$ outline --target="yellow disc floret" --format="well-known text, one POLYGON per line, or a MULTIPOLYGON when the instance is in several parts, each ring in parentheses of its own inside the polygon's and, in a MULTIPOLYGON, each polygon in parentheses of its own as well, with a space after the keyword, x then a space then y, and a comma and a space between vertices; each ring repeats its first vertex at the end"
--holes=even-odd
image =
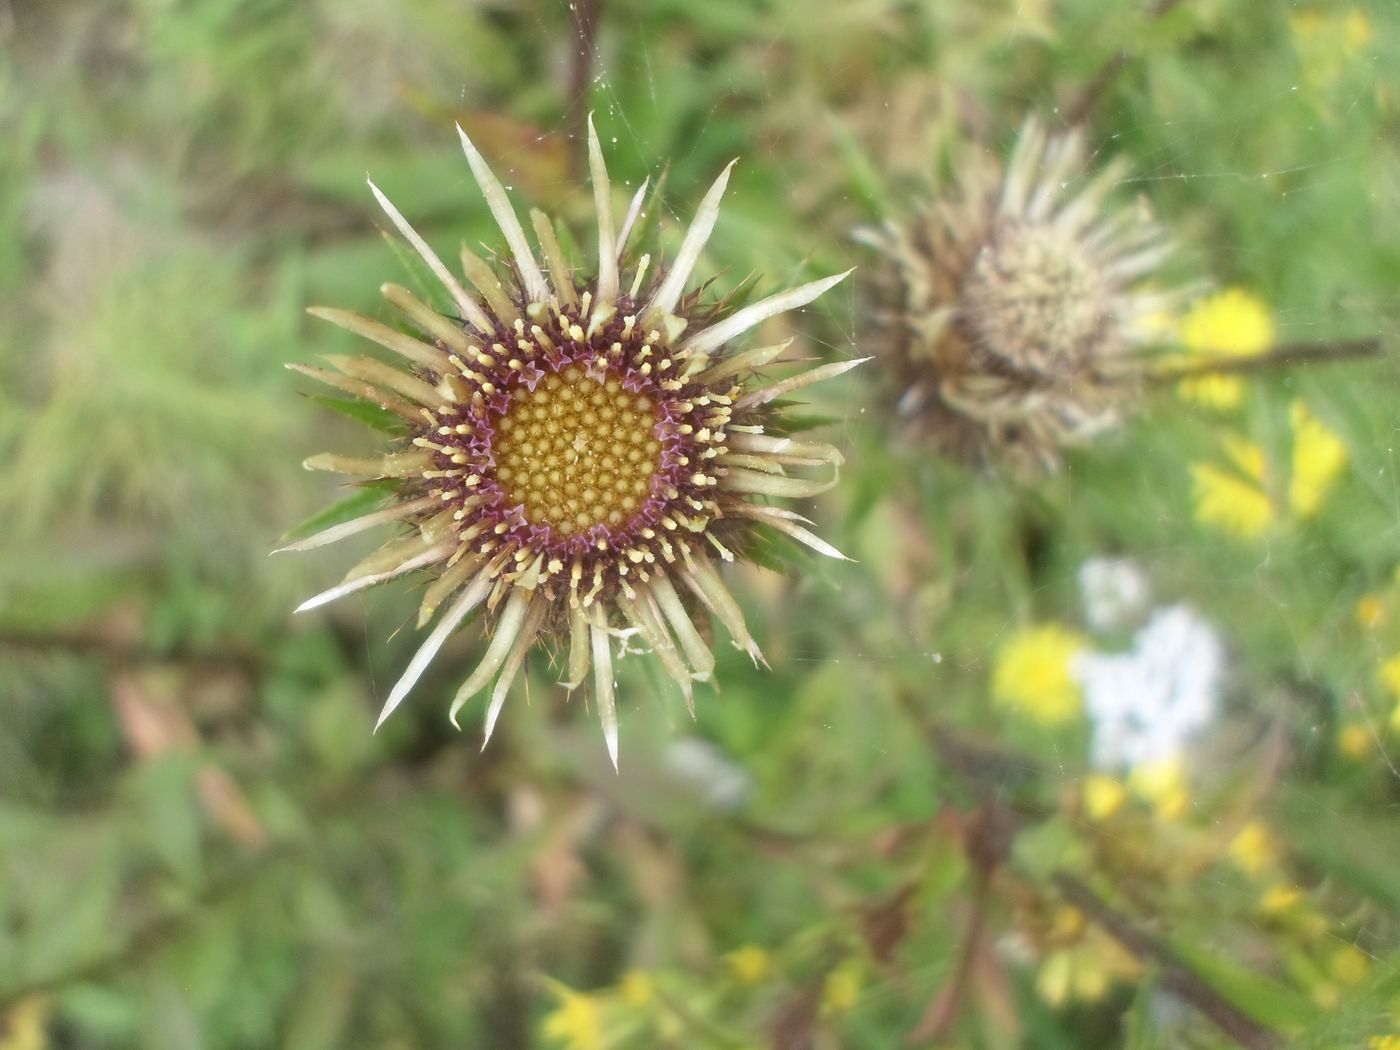
POLYGON ((510 406, 496 423, 496 477, 512 503, 521 504, 529 521, 567 536, 601 525, 617 528, 627 522, 647 500, 663 449, 657 434, 657 411, 651 397, 626 391, 618 377, 593 378, 576 365, 544 378, 533 391, 521 386, 512 393, 510 406))

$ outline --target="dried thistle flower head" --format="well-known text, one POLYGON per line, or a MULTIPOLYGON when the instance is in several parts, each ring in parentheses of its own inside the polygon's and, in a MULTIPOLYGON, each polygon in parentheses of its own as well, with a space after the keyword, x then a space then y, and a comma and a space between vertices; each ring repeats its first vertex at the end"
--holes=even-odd
POLYGON ((1177 297, 1150 289, 1147 282, 1172 250, 1167 237, 1139 206, 1109 207, 1107 198, 1127 168, 1119 159, 1081 183, 1083 148, 1078 132, 1051 136, 1032 118, 1024 127, 1003 172, 972 156, 960 172, 956 194, 911 219, 856 233, 887 258, 884 357, 903 385, 899 414, 955 456, 999 459, 1056 469, 1063 446, 1087 439, 1116 424, 1135 394, 1142 371, 1143 318, 1167 308, 1177 297))
POLYGON ((331 357, 332 370, 292 367, 401 417, 404 437, 398 447, 369 460, 325 453, 307 460, 306 467, 401 482, 389 507, 311 535, 287 549, 310 549, 382 524, 406 522, 411 528, 354 567, 342 583, 302 604, 304 610, 420 568, 434 574, 423 595, 418 626, 438 621, 386 699, 380 723, 400 704, 449 636, 479 610, 491 639, 480 662, 455 693, 450 717, 494 679, 486 716, 486 739, 529 650, 539 641, 567 640, 566 687, 580 686, 592 668, 593 692, 612 761, 618 761, 612 651, 613 638, 635 634, 650 648, 692 708, 692 682, 709 680, 715 660, 693 616, 698 611, 713 615, 756 661, 762 656, 716 566, 742 552, 745 530, 760 522, 830 557, 842 555, 805 528, 801 517, 766 500, 813 496, 833 486, 842 457, 830 444, 784 437, 776 398, 854 367, 856 360, 826 365, 771 382, 758 375, 788 344, 736 351, 734 341, 767 318, 806 305, 844 278, 844 273, 782 292, 732 312, 700 304, 700 293, 685 290, 717 217, 729 167, 708 191, 668 270, 654 271, 643 253, 629 275, 628 238, 643 207, 644 184, 617 226, 608 171, 590 118, 588 149, 598 225, 597 268, 585 280, 567 259, 548 216, 531 212, 541 257, 536 256, 501 184, 466 135, 458 129, 472 171, 509 248, 509 271, 499 273, 464 248, 461 262, 471 293, 371 182, 371 189, 394 225, 442 283, 460 316, 444 316, 393 283, 381 289, 418 337, 344 310, 315 308, 310 312, 377 343, 402 359, 401 369, 368 357, 331 357))

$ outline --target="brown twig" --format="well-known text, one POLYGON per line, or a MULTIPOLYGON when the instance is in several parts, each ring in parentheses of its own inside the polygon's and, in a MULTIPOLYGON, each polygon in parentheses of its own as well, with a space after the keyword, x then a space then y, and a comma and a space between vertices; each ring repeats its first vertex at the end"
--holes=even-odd
POLYGON ((258 674, 261 669, 260 658, 254 652, 240 649, 214 650, 197 650, 179 646, 165 651, 137 644, 130 644, 97 634, 83 633, 37 633, 0 629, 0 648, 40 653, 53 652, 93 656, 119 666, 145 665, 162 663, 189 665, 237 672, 250 676, 258 674))
MULTIPOLYGON (((572 57, 568 83, 568 103, 567 122, 576 143, 582 143, 585 123, 588 110, 588 95, 596 53, 596 42, 598 27, 603 15, 604 0, 575 0, 572 5, 574 13, 573 34, 576 49, 572 57)), ((577 174, 582 171, 584 154, 582 149, 574 149, 572 159, 577 174)))
MULTIPOLYGON (((984 954, 994 878, 1006 861, 1019 828, 1020 819, 1015 812, 993 797, 985 797, 964 825, 963 846, 972 874, 971 909, 955 969, 930 1002, 919 1022, 905 1039, 910 1045, 922 1045, 945 1037, 960 1016, 970 990, 975 963, 984 954)), ((940 749, 956 746, 940 733, 938 737, 940 749)))
MULTIPOLYGON (((1129 62, 1130 54, 1126 49, 1120 48, 1102 65, 1076 99, 1065 108, 1064 124, 1072 128, 1084 122, 1129 62)), ((1148 21, 1154 21, 1166 15, 1179 4, 1180 0, 1156 0, 1148 13, 1148 21)))
POLYGON ((975 875, 971 895, 971 911, 958 960, 953 974, 939 990, 915 1028, 905 1037, 908 1044, 921 1046, 945 1038, 962 1012, 970 986, 974 964, 983 951, 986 937, 991 878, 991 873, 978 871, 975 875))
POLYGON ((973 739, 951 728, 931 715, 909 690, 901 690, 897 697, 898 703, 918 728, 948 770, 979 803, 987 805, 1005 798, 1008 792, 1036 778, 1041 772, 1037 764, 1028 756, 973 739))
POLYGON ((1221 996, 1205 981, 1193 971, 1170 949, 1114 909, 1083 882, 1068 873, 1058 873, 1053 879, 1067 901, 1111 936, 1125 949, 1140 960, 1150 962, 1161 970, 1163 984, 1209 1019, 1225 1034, 1247 1050, 1276 1050, 1279 1044, 1274 1032, 1247 1015, 1221 996))
POLYGON ((1380 340, 1375 338, 1326 342, 1303 342, 1280 345, 1265 353, 1247 357, 1213 358, 1189 361, 1153 372, 1149 381, 1156 383, 1167 383, 1202 375, 1256 373, 1298 365, 1331 363, 1379 355, 1381 348, 1380 340))

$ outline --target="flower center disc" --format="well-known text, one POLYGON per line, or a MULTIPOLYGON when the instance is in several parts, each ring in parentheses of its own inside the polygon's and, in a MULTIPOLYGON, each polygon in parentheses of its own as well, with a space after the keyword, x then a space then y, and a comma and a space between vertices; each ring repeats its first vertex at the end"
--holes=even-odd
POLYGON ((647 395, 629 393, 615 375, 595 380, 576 365, 545 377, 532 391, 521 385, 512 392, 509 406, 495 424, 496 478, 511 505, 523 505, 527 520, 566 537, 601 525, 616 528, 627 523, 648 499, 663 449, 657 434, 656 404, 647 395))
POLYGON ((967 304, 965 320, 983 349, 1013 368, 1050 372, 1079 364, 1086 348, 1103 328, 1109 313, 1104 276, 1075 240, 1050 226, 1010 223, 999 227, 972 263, 962 291, 967 304))

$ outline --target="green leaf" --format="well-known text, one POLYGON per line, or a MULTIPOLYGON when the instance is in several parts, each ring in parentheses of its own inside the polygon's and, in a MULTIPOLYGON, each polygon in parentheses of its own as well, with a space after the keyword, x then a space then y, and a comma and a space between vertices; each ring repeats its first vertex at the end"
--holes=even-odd
POLYGON ((133 796, 132 815, 151 849, 177 879, 190 887, 198 881, 202 867, 202 820, 198 805, 198 794, 194 780, 196 771, 194 760, 188 755, 169 753, 144 762, 133 770, 130 782, 133 796))
POLYGON ((1377 1019, 1390 1014, 1400 990, 1400 952, 1392 952, 1389 956, 1375 959, 1370 977, 1361 984, 1348 989, 1336 1006, 1326 1011, 1319 1011, 1313 1024, 1308 1030, 1297 1034, 1296 1045, 1300 1050, 1334 1050, 1338 1048, 1364 1046, 1366 1035, 1375 1032, 1377 1019))
POLYGON ((866 208, 875 215, 883 217, 891 213, 893 209, 887 189, 875 165, 856 139, 844 125, 833 119, 830 123, 836 143, 846 164, 849 187, 866 208))
POLYGON ((322 953, 306 971, 305 980, 287 1020, 282 1045, 292 1050, 329 1050, 346 1045, 345 1033, 354 1009, 357 988, 356 969, 348 953, 328 951, 322 953))
POLYGON ((356 399, 341 398, 327 395, 311 395, 312 400, 336 412, 379 431, 396 435, 402 434, 405 430, 404 422, 399 416, 377 405, 356 399))
POLYGON ((773 429, 787 435, 792 435, 806 431, 843 422, 839 417, 816 414, 809 414, 798 413, 781 415, 777 424, 773 429))
POLYGON ((372 738, 365 730, 363 697, 356 695, 341 682, 325 689, 321 695, 308 704, 303 702, 306 741, 332 777, 339 778, 350 775, 368 759, 372 752, 372 738))
POLYGON ((374 510, 386 498, 394 494, 400 485, 397 481, 371 481, 361 484, 354 494, 310 516, 287 533, 285 540, 296 540, 374 510))
POLYGON ((806 549, 786 535, 762 523, 754 523, 742 552, 744 558, 752 563, 784 576, 794 576, 801 565, 801 555, 806 549))
POLYGON ((94 982, 64 985, 57 993, 58 1008, 68 1022, 87 1032, 102 1037, 96 1041, 99 1045, 134 1045, 136 1028, 139 1022, 140 1004, 129 994, 109 985, 94 982))
POLYGON ((7 897, 22 909, 14 913, 19 936, 0 971, 0 980, 6 984, 23 979, 44 979, 69 971, 107 949, 116 921, 119 897, 120 843, 97 827, 87 829, 97 837, 91 845, 76 839, 31 857, 44 856, 48 871, 14 872, 12 881, 7 883, 7 897))
POLYGON ((405 282, 423 302, 444 313, 449 311, 448 300, 440 282, 417 252, 386 230, 383 234, 384 242, 398 261, 404 275, 405 282))
MULTIPOLYGON (((656 179, 647 198, 644 202, 641 215, 629 236, 623 259, 624 268, 633 268, 642 254, 650 253, 654 255, 652 266, 660 264, 660 259, 655 256, 655 247, 654 243, 661 215, 664 209, 663 192, 667 177, 667 172, 663 170, 662 174, 656 179)), ((652 270, 653 277, 659 270, 652 270)))
POLYGON ((721 301, 725 314, 739 311, 754 302, 761 274, 752 271, 738 283, 721 301))
POLYGON ((1083 860, 1085 849, 1069 816, 1060 814, 1025 830, 1016 837, 1013 847, 1013 856, 1017 866, 1039 878, 1048 878, 1052 872, 1077 864, 1083 860))
POLYGON ((1197 943, 1173 942, 1171 947, 1182 960, 1217 992, 1244 1013, 1264 1025, 1285 1030, 1295 1030, 1312 1022, 1318 1017, 1318 1008, 1294 988, 1259 974, 1234 962, 1219 952, 1210 950, 1197 943))
POLYGON ((1281 798, 1283 815, 1294 849, 1320 870, 1392 910, 1400 909, 1400 881, 1395 878, 1396 865, 1400 858, 1400 832, 1384 817, 1348 807, 1345 795, 1338 789, 1322 789, 1310 784, 1305 789, 1285 788, 1281 798), (1345 814, 1344 819, 1337 819, 1337 814, 1345 814))

